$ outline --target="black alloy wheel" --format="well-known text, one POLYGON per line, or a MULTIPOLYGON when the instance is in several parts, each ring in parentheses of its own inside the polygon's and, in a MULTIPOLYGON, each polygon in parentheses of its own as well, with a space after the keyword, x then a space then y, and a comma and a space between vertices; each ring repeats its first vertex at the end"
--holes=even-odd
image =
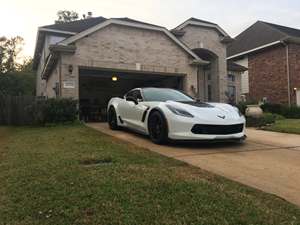
POLYGON ((168 140, 168 132, 167 123, 164 117, 160 112, 156 111, 152 113, 151 113, 148 120, 148 128, 150 137, 153 142, 157 144, 163 144, 167 142, 168 140))

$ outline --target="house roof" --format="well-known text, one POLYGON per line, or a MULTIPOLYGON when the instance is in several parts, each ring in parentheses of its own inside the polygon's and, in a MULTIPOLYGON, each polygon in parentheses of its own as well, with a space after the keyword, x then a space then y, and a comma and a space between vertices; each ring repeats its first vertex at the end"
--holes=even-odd
POLYGON ((234 42, 228 46, 227 50, 227 54, 229 59, 239 57, 264 48, 279 44, 284 40, 291 38, 300 38, 300 30, 298 29, 283 26, 262 21, 258 21, 248 28, 236 37, 234 42))
POLYGON ((140 21, 136 20, 126 17, 121 17, 123 18, 113 18, 111 19, 115 19, 127 22, 139 23, 140 24, 152 26, 163 28, 164 27, 153 24, 140 21))
POLYGON ((197 22, 205 23, 215 25, 216 25, 218 24, 207 21, 192 17, 189 19, 189 20, 197 22))
POLYGON ((76 33, 81 32, 89 28, 94 26, 107 20, 106 18, 102 17, 90 17, 92 18, 88 18, 74 21, 65 23, 59 23, 50 25, 42 26, 42 28, 50 29, 54 30, 63 31, 67 31, 76 33))
POLYGON ((243 72, 248 70, 249 69, 236 63, 230 60, 227 60, 227 65, 228 71, 243 72))

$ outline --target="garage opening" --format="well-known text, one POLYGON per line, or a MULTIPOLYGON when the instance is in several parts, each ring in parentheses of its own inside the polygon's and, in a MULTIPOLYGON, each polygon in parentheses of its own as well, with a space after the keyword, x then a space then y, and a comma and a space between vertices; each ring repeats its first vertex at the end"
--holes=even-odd
POLYGON ((87 68, 80 68, 79 73, 79 97, 80 119, 89 122, 105 122, 107 117, 106 112, 106 108, 109 101, 112 97, 123 97, 130 89, 141 87, 155 87, 172 88, 182 90, 183 88, 183 82, 184 74, 153 73, 149 73, 133 71, 110 70, 87 68))

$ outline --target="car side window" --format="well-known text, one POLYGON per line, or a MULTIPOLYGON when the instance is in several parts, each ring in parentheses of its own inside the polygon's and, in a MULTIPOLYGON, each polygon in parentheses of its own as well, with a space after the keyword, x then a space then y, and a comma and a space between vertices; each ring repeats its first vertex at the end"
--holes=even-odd
POLYGON ((133 94, 134 91, 129 91, 126 95, 126 97, 134 97, 133 94))
POLYGON ((134 90, 133 92, 133 96, 136 100, 140 101, 144 101, 143 100, 140 90, 134 90))

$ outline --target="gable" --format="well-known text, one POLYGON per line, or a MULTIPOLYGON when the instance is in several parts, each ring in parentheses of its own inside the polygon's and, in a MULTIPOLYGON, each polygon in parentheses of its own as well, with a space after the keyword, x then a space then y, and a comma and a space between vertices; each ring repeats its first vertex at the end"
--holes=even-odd
POLYGON ((195 18, 191 18, 189 19, 175 28, 174 30, 180 30, 190 25, 202 27, 210 28, 215 30, 222 35, 226 37, 228 36, 229 38, 229 35, 217 24, 202 20, 200 20, 195 18))
MULTIPOLYGON (((197 55, 192 52, 189 48, 182 43, 170 32, 165 28, 144 24, 115 19, 109 19, 104 22, 86 30, 75 35, 65 40, 60 43, 62 45, 68 45, 75 42, 80 39, 84 38, 84 37, 104 28, 108 26, 108 25, 115 24, 129 27, 133 27, 139 29, 149 30, 162 32, 163 34, 167 36, 175 43, 186 52, 195 59, 199 61, 202 61, 197 55)), ((202 63, 206 63, 206 61, 203 61, 204 62, 202 63)))
POLYGON ((185 51, 167 36, 163 33, 159 31, 135 28, 133 27, 129 27, 116 24, 110 24, 104 28, 96 31, 88 36, 75 41, 76 49, 75 57, 79 58, 80 61, 107 62, 107 65, 115 63, 123 63, 124 65, 129 64, 141 63, 148 66, 175 67, 181 67, 189 65, 190 61, 193 57, 185 51))

